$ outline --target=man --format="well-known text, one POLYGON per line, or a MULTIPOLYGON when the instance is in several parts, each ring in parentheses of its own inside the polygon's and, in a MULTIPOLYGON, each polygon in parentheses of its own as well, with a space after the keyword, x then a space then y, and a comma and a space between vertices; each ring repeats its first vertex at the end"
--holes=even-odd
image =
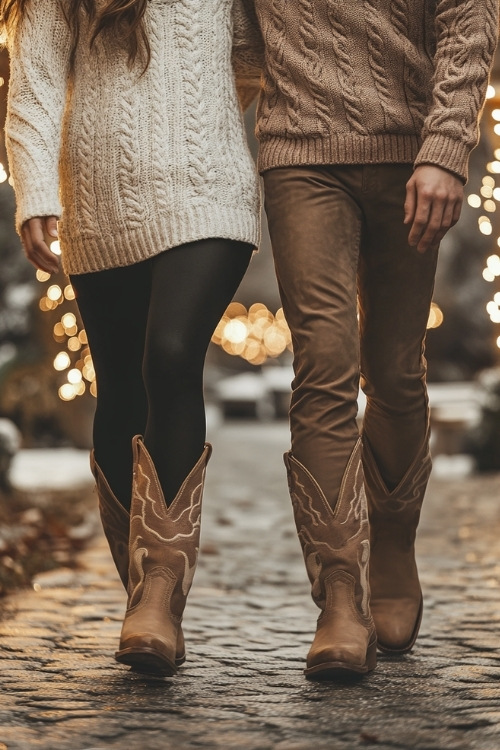
POLYGON ((306 676, 323 679, 346 673, 365 673, 376 665, 376 648, 396 655, 410 651, 418 634, 423 602, 414 555, 415 534, 430 469, 428 408, 423 348, 440 241, 460 215, 469 154, 477 141, 478 123, 497 37, 497 0, 270 0, 255 0, 254 9, 264 44, 263 82, 258 110, 259 166, 264 178, 268 219, 282 303, 293 336, 295 374, 290 415, 293 447, 285 457, 294 512, 315 602, 321 609, 316 635, 307 659, 306 676), (359 375, 367 400, 361 442, 356 422, 359 375), (368 500, 369 530, 364 489, 368 500))

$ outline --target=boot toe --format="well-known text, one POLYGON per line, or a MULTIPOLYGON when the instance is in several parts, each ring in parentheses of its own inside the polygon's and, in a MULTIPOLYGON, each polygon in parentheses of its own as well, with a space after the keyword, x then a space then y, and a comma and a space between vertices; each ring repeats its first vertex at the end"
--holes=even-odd
POLYGON ((340 643, 315 651, 309 654, 307 660, 307 668, 317 667, 322 664, 328 663, 349 664, 349 665, 362 666, 366 657, 366 650, 358 648, 354 645, 349 643, 340 643))
POLYGON ((312 679, 327 679, 339 676, 362 675, 374 669, 376 665, 376 641, 374 637, 371 643, 367 644, 347 642, 339 642, 320 649, 311 649, 307 658, 307 667, 304 671, 305 675, 312 679))
POLYGON ((131 667, 134 671, 165 676, 172 676, 177 672, 176 659, 176 649, 174 643, 167 642, 154 634, 146 633, 132 635, 120 642, 120 647, 115 656, 116 660, 131 667))

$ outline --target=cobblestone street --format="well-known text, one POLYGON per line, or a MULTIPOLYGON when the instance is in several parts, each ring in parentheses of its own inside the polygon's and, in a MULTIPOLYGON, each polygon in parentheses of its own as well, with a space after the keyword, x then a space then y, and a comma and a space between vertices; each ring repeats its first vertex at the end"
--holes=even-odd
POLYGON ((380 657, 376 671, 361 681, 345 685, 307 682, 301 674, 317 620, 293 523, 281 453, 288 448, 287 424, 230 423, 217 428, 211 437, 214 447, 205 494, 200 562, 184 618, 189 659, 174 679, 145 678, 130 672, 113 660, 126 600, 103 538, 98 536, 80 557, 78 571, 63 569, 37 576, 34 586, 4 600, 0 625, 1 671, 0 750, 100 750, 118 748, 149 750, 236 748, 247 750, 350 750, 367 747, 430 750, 498 750, 500 746, 500 479, 498 475, 449 480, 434 478, 429 489, 419 537, 420 567, 426 606, 420 637, 412 655, 399 658, 380 657))

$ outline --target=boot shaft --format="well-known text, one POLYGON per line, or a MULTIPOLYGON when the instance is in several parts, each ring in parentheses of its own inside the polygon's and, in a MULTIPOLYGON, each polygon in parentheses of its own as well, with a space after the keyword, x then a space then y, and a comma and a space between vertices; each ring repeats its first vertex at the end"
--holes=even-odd
POLYGON ((95 479, 99 505, 99 511, 104 532, 116 567, 123 585, 127 590, 128 582, 129 554, 129 539, 130 517, 127 511, 118 500, 111 489, 103 473, 95 459, 94 450, 90 456, 90 466, 95 479))
POLYGON ((182 617, 187 595, 191 586, 196 566, 199 547, 202 497, 206 468, 212 449, 207 443, 198 462, 186 478, 171 505, 167 507, 153 462, 141 438, 137 436, 133 442, 134 463, 130 529, 129 608, 133 607, 141 601, 146 580, 149 587, 154 579, 162 576, 168 583, 167 588, 171 591, 169 605, 170 613, 176 617, 182 617))
POLYGON ((361 444, 358 440, 347 466, 336 505, 333 510, 318 483, 306 468, 289 453, 285 455, 290 493, 298 536, 301 544, 307 571, 312 587, 312 598, 321 610, 327 608, 331 596, 330 585, 339 574, 349 576, 353 583, 355 604, 362 618, 369 618, 369 596, 368 567, 370 552, 368 517, 361 459, 361 444))
POLYGON ((432 467, 432 461, 429 449, 429 429, 421 447, 412 463, 398 484, 393 490, 389 491, 382 477, 370 446, 366 439, 363 444, 363 462, 365 478, 365 483, 371 524, 376 523, 379 516, 384 523, 392 522, 407 525, 418 525, 421 508, 432 467))

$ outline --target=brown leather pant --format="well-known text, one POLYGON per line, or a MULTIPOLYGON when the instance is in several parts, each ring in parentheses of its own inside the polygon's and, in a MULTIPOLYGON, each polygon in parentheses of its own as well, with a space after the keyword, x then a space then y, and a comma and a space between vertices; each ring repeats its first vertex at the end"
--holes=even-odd
POLYGON ((371 447, 384 480, 390 489, 398 483, 425 440, 428 412, 423 347, 434 282, 437 251, 421 254, 407 244, 409 228, 403 224, 405 185, 412 172, 411 165, 377 165, 307 166, 273 169, 264 174, 267 213, 282 304, 292 333, 294 352, 294 373, 290 415, 293 455, 312 472, 332 505, 336 500, 346 465, 358 438, 357 400, 360 377, 367 400, 363 432, 371 447))

